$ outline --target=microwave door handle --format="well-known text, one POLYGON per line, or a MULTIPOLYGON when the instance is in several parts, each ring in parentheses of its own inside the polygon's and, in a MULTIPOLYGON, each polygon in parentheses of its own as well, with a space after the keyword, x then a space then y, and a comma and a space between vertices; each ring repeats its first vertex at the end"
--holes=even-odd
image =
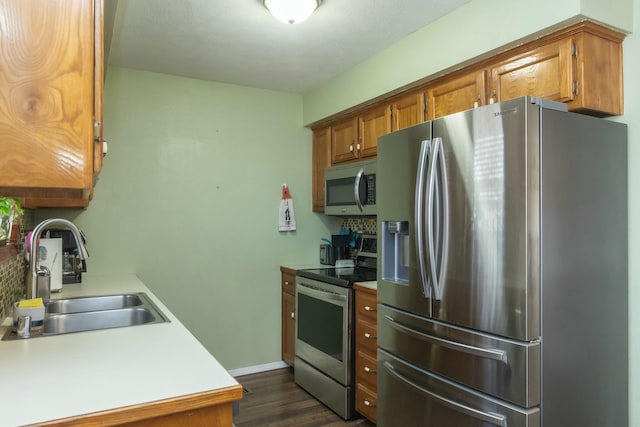
POLYGON ((450 399, 440 395, 432 391, 428 390, 417 384, 413 381, 396 371, 395 367, 387 361, 383 362, 384 367, 390 375, 401 382, 405 383, 422 394, 457 412, 461 413, 486 423, 502 427, 506 427, 506 415, 481 411, 450 399))
POLYGON ((424 201, 425 193, 425 180, 431 144, 431 140, 423 140, 421 144, 418 165, 416 175, 416 180, 414 205, 415 227, 415 242, 418 265, 419 275, 425 297, 430 298, 430 293, 427 277, 427 271, 425 261, 424 210, 425 205, 424 201))
POLYGON ((360 197, 360 187, 364 178, 364 168, 361 168, 358 172, 355 178, 354 189, 354 196, 357 206, 360 211, 360 212, 364 212, 364 207, 363 202, 360 197))

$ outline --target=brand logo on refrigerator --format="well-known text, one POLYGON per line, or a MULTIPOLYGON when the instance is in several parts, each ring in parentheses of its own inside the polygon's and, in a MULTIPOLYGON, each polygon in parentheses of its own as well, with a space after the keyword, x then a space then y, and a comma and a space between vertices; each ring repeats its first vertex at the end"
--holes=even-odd
POLYGON ((494 117, 504 116, 505 115, 515 113, 519 110, 516 108, 513 109, 507 110, 502 111, 494 112, 494 117))

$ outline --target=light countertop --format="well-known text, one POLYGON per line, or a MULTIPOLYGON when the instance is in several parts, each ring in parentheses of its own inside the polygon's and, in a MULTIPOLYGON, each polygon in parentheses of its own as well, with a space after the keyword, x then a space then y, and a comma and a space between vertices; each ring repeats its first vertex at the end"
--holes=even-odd
POLYGON ((318 261, 317 263, 293 264, 282 264, 281 267, 283 267, 288 268, 293 270, 312 269, 316 269, 333 267, 334 266, 321 264, 318 261))
MULTIPOLYGON (((5 367, 0 384, 0 400, 3 408, 0 412, 0 425, 9 426, 28 424, 64 418, 235 386, 239 384, 135 275, 108 276, 93 276, 85 273, 82 284, 64 285, 61 293, 53 294, 51 298, 63 298, 88 295, 101 295, 144 291, 171 322, 9 341, 0 341, 0 357, 5 367)), ((11 319, 7 318, 0 328, 1 336, 9 326, 11 319)))
POLYGON ((367 281, 365 282, 356 282, 355 284, 360 286, 375 290, 377 290, 377 281, 367 281))

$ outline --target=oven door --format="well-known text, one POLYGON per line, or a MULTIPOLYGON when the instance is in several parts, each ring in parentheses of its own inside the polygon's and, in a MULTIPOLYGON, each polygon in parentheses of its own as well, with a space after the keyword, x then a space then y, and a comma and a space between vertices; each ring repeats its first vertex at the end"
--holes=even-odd
POLYGON ((352 356, 353 336, 351 332, 352 294, 352 289, 338 286, 298 276, 296 287, 296 335, 295 350, 296 356, 302 359, 312 366, 345 386, 351 385, 352 379, 349 367, 352 363, 352 356))

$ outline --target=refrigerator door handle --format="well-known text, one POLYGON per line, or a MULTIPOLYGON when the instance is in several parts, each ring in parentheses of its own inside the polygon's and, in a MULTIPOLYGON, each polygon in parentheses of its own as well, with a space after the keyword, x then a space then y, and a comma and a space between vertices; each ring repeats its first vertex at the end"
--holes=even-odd
POLYGON ((425 246, 424 214, 425 180, 427 169, 427 165, 429 158, 429 153, 431 149, 431 140, 423 140, 421 144, 420 152, 416 177, 416 188, 414 212, 415 218, 415 233, 416 237, 415 242, 417 257, 419 275, 425 297, 430 297, 431 294, 429 289, 427 277, 427 269, 425 263, 425 255, 424 250, 425 246))
MULTIPOLYGON (((426 219, 429 236, 428 241, 429 269, 431 282, 434 292, 434 299, 441 300, 447 262, 448 242, 449 236, 448 215, 449 204, 447 179, 446 162, 443 150, 443 142, 442 138, 435 138, 433 141, 433 149, 429 160, 427 189, 428 193, 427 198, 427 214, 426 219), (438 238, 439 232, 434 225, 434 215, 437 213, 442 222, 442 239, 438 238), (436 268, 437 263, 436 244, 441 248, 439 268, 436 268), (442 191, 442 203, 437 199, 439 193, 437 187, 437 183, 441 183, 442 191)), ((440 223, 436 224, 439 228, 440 223)))
POLYGON ((392 327, 402 332, 424 341, 460 352, 487 359, 495 360, 507 364, 507 354, 505 351, 496 349, 487 349, 460 343, 437 337, 416 331, 398 322, 392 317, 388 315, 384 315, 384 318, 389 321, 392 327))
POLYGON ((484 412, 454 401, 424 388, 397 372, 392 364, 386 361, 382 364, 392 376, 398 380, 407 384, 424 395, 456 411, 464 414, 481 421, 487 423, 502 427, 506 427, 506 415, 498 414, 488 412, 484 412))

